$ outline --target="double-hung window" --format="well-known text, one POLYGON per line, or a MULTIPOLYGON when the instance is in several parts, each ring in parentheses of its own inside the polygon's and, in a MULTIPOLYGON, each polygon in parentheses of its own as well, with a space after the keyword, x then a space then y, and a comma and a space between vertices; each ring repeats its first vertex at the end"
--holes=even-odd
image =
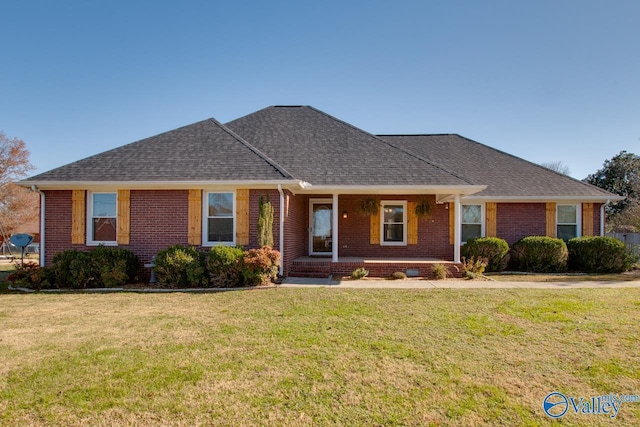
POLYGON ((580 225, 580 210, 578 205, 557 205, 556 209, 557 211, 557 237, 567 241, 572 238, 579 237, 580 225))
POLYGON ((88 202, 88 236, 87 243, 91 245, 113 245, 117 244, 117 193, 95 192, 89 193, 88 202))
POLYGON ((471 239, 482 237, 484 233, 483 220, 483 205, 462 205, 461 210, 461 242, 465 243, 471 239))
POLYGON ((205 224, 204 225, 204 241, 205 245, 235 245, 235 198, 233 192, 206 192, 204 207, 205 224))
POLYGON ((381 218, 381 245, 391 245, 401 246, 407 244, 407 201, 382 201, 381 204, 382 213, 381 218))

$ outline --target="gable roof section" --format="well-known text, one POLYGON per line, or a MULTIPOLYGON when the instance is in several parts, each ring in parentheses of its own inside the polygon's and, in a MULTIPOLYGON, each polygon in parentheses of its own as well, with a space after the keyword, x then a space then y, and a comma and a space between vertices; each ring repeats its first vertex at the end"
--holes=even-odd
POLYGON ((471 186, 467 180, 405 150, 391 145, 386 141, 311 107, 305 106, 272 106, 230 122, 225 125, 284 167, 299 179, 320 187, 343 186, 471 186))
POLYGON ((458 171, 469 181, 476 184, 481 183, 487 185, 486 189, 470 197, 474 198, 539 199, 569 198, 605 200, 609 198, 616 201, 617 196, 599 188, 506 153, 456 134, 445 134, 443 135, 379 135, 379 137, 398 147, 417 154, 445 168, 458 171))
POLYGON ((285 169, 263 154, 214 119, 208 119, 107 151, 23 180, 22 184, 60 182, 147 182, 240 181, 288 181, 294 179, 285 169))

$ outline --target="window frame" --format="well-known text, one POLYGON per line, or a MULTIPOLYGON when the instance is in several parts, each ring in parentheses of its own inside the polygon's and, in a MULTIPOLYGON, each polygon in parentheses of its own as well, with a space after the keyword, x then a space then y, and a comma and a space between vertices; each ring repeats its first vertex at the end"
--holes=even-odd
MULTIPOLYGON (((237 227, 236 196, 236 190, 203 190, 202 201, 202 247, 227 246, 236 246, 237 235, 236 234, 237 227), (214 217, 209 216, 209 194, 232 194, 232 212, 233 228, 232 241, 228 242, 210 241, 208 239, 209 235, 208 228, 209 219, 214 217)), ((222 218, 229 218, 227 217, 219 217, 222 218)))
MULTIPOLYGON (((380 246, 407 246, 408 216, 407 208, 408 204, 407 200, 382 200, 380 203, 381 207, 380 218, 380 246), (384 208, 388 205, 402 205, 403 209, 403 239, 401 242, 391 241, 387 242, 385 239, 384 227, 385 223, 384 218, 384 208)), ((399 224, 398 222, 393 224, 399 224)))
POLYGON ((560 238, 558 231, 558 227, 562 225, 566 226, 567 225, 575 225, 576 229, 576 233, 574 237, 581 237, 582 227, 582 203, 556 203, 556 237, 560 238), (575 207, 576 211, 576 223, 559 223, 559 206, 570 206, 575 207))
POLYGON ((87 191, 87 208, 86 231, 86 242, 87 246, 97 246, 101 245, 108 246, 118 246, 118 192, 114 190, 115 191, 95 191, 97 192, 87 191), (116 223, 115 224, 116 235, 114 241, 102 241, 93 239, 93 222, 94 218, 114 218, 116 223), (94 217, 93 212, 94 196, 99 194, 111 194, 115 196, 115 216, 111 217, 94 217))
POLYGON ((463 223, 463 214, 462 210, 464 206, 480 206, 481 216, 480 221, 481 231, 480 236, 481 238, 486 236, 486 204, 478 202, 479 203, 461 203, 461 207, 460 220, 461 218, 460 227, 460 235, 461 245, 467 244, 467 241, 463 240, 463 233, 462 228, 464 224, 477 225, 479 224, 475 223, 463 223))

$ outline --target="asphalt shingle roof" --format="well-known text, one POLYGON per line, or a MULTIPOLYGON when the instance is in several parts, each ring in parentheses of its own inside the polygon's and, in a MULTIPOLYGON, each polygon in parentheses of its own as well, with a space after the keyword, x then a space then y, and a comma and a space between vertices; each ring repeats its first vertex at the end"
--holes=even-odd
POLYGON ((428 162, 391 145, 379 138, 311 107, 305 106, 291 106, 285 107, 273 106, 256 112, 230 122, 225 125, 284 167, 297 178, 315 185, 438 185, 446 186, 471 185, 467 181, 453 173, 428 162))
POLYGON ((24 185, 36 182, 174 182, 284 181, 306 181, 315 186, 456 186, 487 185, 486 189, 473 196, 504 198, 541 198, 574 197, 578 199, 598 198, 603 199, 614 195, 603 190, 458 135, 373 135, 311 107, 305 106, 269 107, 222 125, 214 119, 205 120, 107 151, 23 180, 24 185))
POLYGON ((454 170, 473 183, 487 185, 487 189, 473 195, 475 197, 547 197, 551 198, 560 196, 567 197, 575 196, 576 198, 612 196, 611 194, 599 188, 564 175, 456 134, 446 134, 444 135, 380 135, 378 136, 396 146, 417 154, 447 169, 454 170))
POLYGON ((189 181, 286 180, 292 178, 285 170, 257 151, 214 119, 208 119, 107 151, 26 179, 24 182, 35 181, 189 181))

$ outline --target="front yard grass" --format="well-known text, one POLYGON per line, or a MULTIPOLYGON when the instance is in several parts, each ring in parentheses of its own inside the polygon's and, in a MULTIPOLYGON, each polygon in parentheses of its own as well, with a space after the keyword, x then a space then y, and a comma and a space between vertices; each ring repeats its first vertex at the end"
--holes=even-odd
MULTIPOLYGON (((58 294, 0 295, 0 424, 7 425, 454 425, 547 425, 553 422, 541 410, 545 395, 556 390, 571 396, 591 397, 608 393, 640 393, 639 288, 550 290, 520 289, 411 290, 349 289, 286 289, 282 288, 208 294, 58 294)), ((561 420, 568 425, 630 425, 640 419, 640 403, 625 403, 614 421, 605 415, 567 415, 561 420)))
POLYGON ((604 282, 619 281, 640 281, 640 270, 633 270, 625 273, 595 274, 584 274, 580 273, 568 274, 564 273, 550 274, 524 273, 485 273, 486 276, 494 280, 499 281, 532 282, 587 282, 600 281, 604 282))

